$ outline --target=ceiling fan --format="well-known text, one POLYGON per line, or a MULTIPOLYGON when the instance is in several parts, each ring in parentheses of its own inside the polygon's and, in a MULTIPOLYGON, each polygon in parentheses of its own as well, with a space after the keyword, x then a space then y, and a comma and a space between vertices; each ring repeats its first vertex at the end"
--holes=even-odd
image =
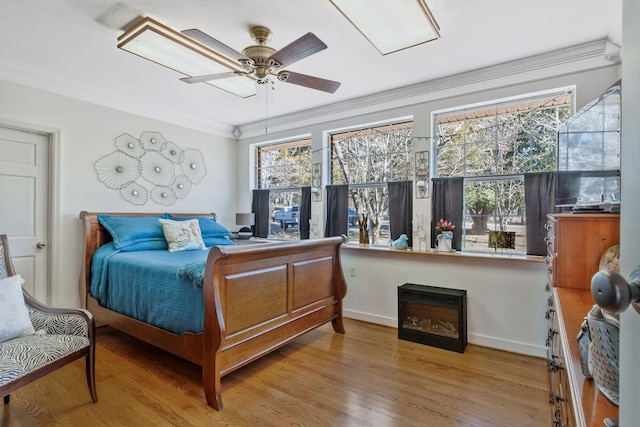
POLYGON ((187 83, 196 83, 242 76, 254 78, 258 84, 268 84, 272 76, 280 81, 294 84, 330 93, 334 93, 340 87, 340 82, 325 79, 285 70, 283 68, 322 50, 328 47, 316 36, 310 32, 304 35, 278 51, 266 45, 271 38, 271 30, 262 26, 255 26, 250 29, 251 38, 258 44, 247 47, 240 53, 203 32, 197 29, 182 30, 181 33, 229 58, 239 62, 244 71, 233 71, 221 73, 187 77, 179 79, 187 83))

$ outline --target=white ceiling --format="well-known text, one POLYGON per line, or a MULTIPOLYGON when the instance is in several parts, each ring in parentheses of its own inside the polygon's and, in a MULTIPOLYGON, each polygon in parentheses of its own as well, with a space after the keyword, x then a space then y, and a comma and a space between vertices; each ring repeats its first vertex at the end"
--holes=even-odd
MULTIPOLYGON (((326 0, 122 0, 121 4, 115 0, 0 0, 0 79, 180 124, 197 123, 194 127, 230 135, 233 128, 296 112, 329 105, 455 74, 607 38, 621 45, 622 0, 426 0, 442 30, 440 40, 383 56, 326 0), (239 51, 252 43, 247 29, 255 24, 268 27, 274 32, 269 45, 277 50, 308 32, 312 32, 328 45, 327 49, 288 66, 290 70, 342 82, 336 93, 330 94, 282 82, 276 83, 274 100, 267 106, 258 104, 255 98, 243 99, 205 84, 186 84, 178 80, 182 75, 116 48, 118 35, 122 34, 117 22, 106 22, 98 17, 111 16, 115 5, 126 14, 149 16, 176 30, 197 28, 239 51)), ((387 0, 399 3, 412 0, 387 0)))

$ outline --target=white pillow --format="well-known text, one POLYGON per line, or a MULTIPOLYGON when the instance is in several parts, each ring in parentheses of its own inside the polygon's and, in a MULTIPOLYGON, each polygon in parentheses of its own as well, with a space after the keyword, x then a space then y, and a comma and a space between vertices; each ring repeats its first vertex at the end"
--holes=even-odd
POLYGON ((24 335, 32 334, 35 332, 26 307, 22 290, 22 285, 24 281, 20 275, 15 275, 0 280, 0 342, 24 335))
POLYGON ((190 250, 201 250, 206 249, 206 247, 202 237, 198 219, 179 221, 164 219, 158 219, 162 225, 163 232, 168 245, 168 250, 172 252, 190 250))

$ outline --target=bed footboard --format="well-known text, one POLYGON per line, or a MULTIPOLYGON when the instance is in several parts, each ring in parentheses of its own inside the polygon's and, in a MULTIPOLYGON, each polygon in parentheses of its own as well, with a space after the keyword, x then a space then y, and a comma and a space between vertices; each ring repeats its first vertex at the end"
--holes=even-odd
POLYGON ((209 404, 218 409, 222 408, 220 381, 221 377, 286 344, 301 335, 330 321, 336 332, 343 333, 342 301, 346 293, 346 286, 340 261, 340 249, 345 237, 335 237, 322 239, 270 245, 252 245, 236 247, 216 247, 211 249, 206 266, 204 285, 205 317, 203 350, 206 360, 203 364, 203 378, 206 397, 209 404))

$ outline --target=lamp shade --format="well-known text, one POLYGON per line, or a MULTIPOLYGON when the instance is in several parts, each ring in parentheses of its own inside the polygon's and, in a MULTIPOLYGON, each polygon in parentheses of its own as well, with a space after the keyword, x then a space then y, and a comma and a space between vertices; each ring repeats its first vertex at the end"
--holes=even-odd
POLYGON ((255 225, 255 214, 253 213, 236 213, 236 225, 251 226, 255 225))

